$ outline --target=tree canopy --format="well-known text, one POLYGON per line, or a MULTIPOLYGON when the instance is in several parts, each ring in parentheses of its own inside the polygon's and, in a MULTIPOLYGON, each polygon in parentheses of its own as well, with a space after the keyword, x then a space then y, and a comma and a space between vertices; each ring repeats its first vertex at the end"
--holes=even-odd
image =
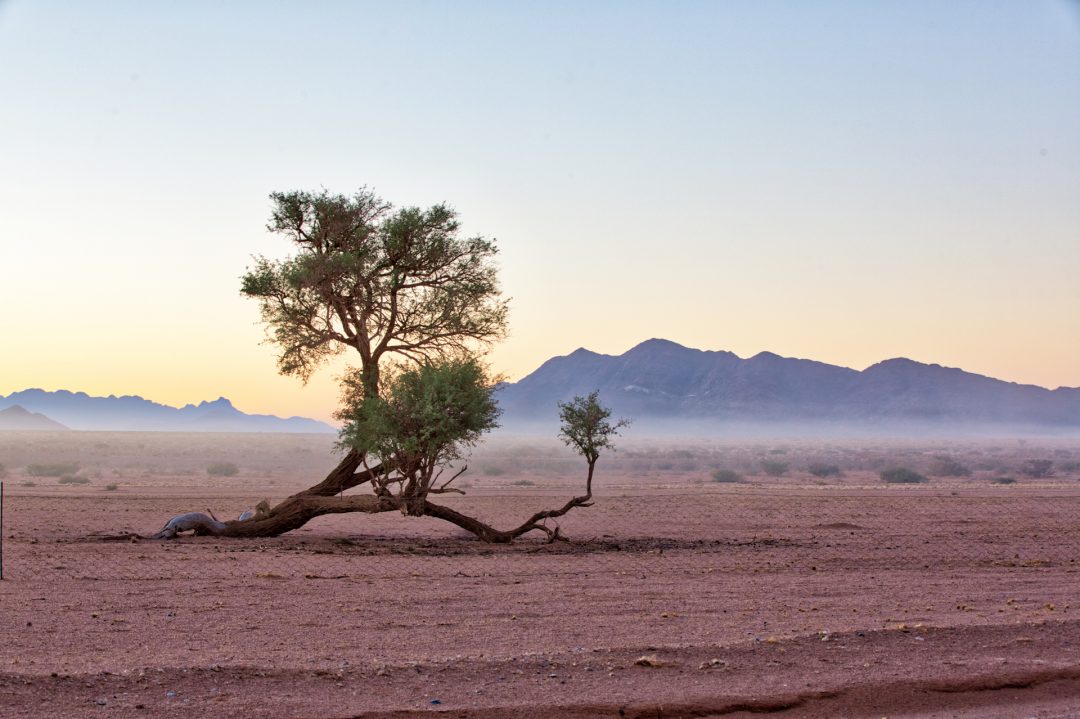
POLYGON ((507 301, 501 298, 495 262, 496 243, 483 237, 462 237, 456 212, 443 203, 424 209, 409 207, 395 209, 366 187, 351 196, 299 191, 271 194, 274 205, 268 229, 289 238, 297 253, 281 261, 259 257, 242 279, 242 293, 257 300, 271 339, 279 348, 278 370, 305 380, 330 357, 350 348, 359 353, 361 385, 368 396, 378 394, 380 361, 387 355, 418 362, 434 358, 452 356, 502 337, 506 330, 507 301))

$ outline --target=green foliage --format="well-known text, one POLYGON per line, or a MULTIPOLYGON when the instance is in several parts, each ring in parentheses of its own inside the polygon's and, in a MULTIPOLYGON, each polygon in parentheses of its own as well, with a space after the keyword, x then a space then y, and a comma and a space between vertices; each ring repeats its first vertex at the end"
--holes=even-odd
POLYGON ((364 397, 362 376, 355 371, 346 377, 343 409, 335 416, 346 423, 340 433, 340 445, 373 454, 400 471, 421 465, 428 469, 460 458, 464 449, 473 446, 485 432, 497 426, 498 408, 493 395, 494 384, 479 361, 470 356, 429 362, 413 367, 397 367, 382 383, 379 397, 364 397))
POLYGON ((820 478, 839 476, 842 472, 841 468, 837 465, 824 463, 813 463, 808 466, 808 472, 813 475, 820 478))
POLYGON ((928 481, 926 477, 916 471, 903 467, 896 467, 884 470, 880 473, 880 477, 884 482, 892 484, 908 484, 923 483, 928 481))
POLYGON ((69 475, 64 475, 58 479, 58 484, 73 485, 82 485, 89 484, 90 480, 85 477, 69 475))
POLYGON ((280 262, 259 257, 242 279, 242 294, 258 300, 262 318, 279 350, 279 371, 306 379, 331 356, 349 347, 359 352, 368 395, 377 392, 380 359, 387 354, 418 362, 458 355, 476 342, 490 342, 505 332, 507 303, 499 299, 494 242, 481 237, 461 238, 456 212, 442 204, 424 210, 410 206, 397 210, 366 188, 351 196, 304 192, 273 193, 274 208, 268 229, 290 239, 298 253, 280 262))
POLYGON ((35 477, 61 477, 65 475, 73 475, 78 471, 79 467, 78 463, 37 463, 26 466, 26 474, 35 477))
POLYGON ((220 477, 230 477, 239 474, 239 467, 235 464, 231 462, 216 462, 211 464, 207 467, 206 471, 209 476, 220 477))
POLYGON ((760 462, 763 472, 769 476, 776 477, 783 476, 789 468, 789 463, 776 460, 764 460, 760 462))
POLYGON ((742 481, 742 476, 734 470, 721 468, 713 471, 712 476, 712 481, 719 483, 737 483, 742 481))
POLYGON ((523 486, 527 487, 536 485, 534 481, 527 479, 519 479, 521 480, 516 480, 510 483, 514 486, 523 486))
POLYGON ((614 448, 613 437, 618 435, 618 430, 629 425, 629 420, 621 419, 614 422, 610 421, 611 411, 600 404, 598 400, 598 391, 594 391, 586 397, 576 396, 567 403, 558 403, 560 413, 561 425, 559 436, 567 446, 571 447, 584 456, 591 466, 596 462, 602 449, 614 448))

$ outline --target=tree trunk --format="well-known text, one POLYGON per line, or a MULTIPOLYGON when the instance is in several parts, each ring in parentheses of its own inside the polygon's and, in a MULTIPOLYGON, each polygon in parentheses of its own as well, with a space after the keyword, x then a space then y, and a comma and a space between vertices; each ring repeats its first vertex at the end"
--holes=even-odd
POLYGON ((370 481, 372 475, 378 472, 378 467, 369 470, 357 471, 363 460, 363 454, 352 448, 336 467, 321 482, 294 495, 290 499, 298 497, 311 496, 332 496, 340 494, 346 490, 360 485, 370 481))
POLYGON ((347 497, 297 496, 288 498, 274 508, 269 515, 252 519, 221 522, 212 519, 208 516, 194 513, 179 516, 166 524, 165 528, 152 538, 174 538, 178 531, 194 530, 195 535, 238 538, 260 538, 275 537, 302 526, 315 517, 335 513, 379 513, 398 509, 399 503, 392 498, 372 495, 352 495, 347 497), (186 519, 183 523, 170 531, 176 519, 186 519))

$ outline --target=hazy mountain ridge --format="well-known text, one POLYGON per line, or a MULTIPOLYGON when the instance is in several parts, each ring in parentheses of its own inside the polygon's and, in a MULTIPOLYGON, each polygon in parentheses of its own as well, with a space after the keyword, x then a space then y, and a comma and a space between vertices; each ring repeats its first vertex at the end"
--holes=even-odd
POLYGON ((28 389, 0 398, 0 410, 17 405, 31 412, 41 413, 71 429, 86 430, 136 431, 237 432, 266 432, 313 433, 336 432, 334 428, 324 422, 302 417, 281 418, 271 415, 247 414, 238 410, 224 397, 178 408, 151 401, 138 396, 122 396, 94 397, 82 392, 63 390, 51 392, 40 389, 28 389))
POLYGON ((40 413, 33 413, 18 405, 13 405, 0 410, 0 431, 67 431, 69 428, 40 413))
POLYGON ((598 389, 604 402, 619 414, 646 420, 690 420, 757 424, 811 422, 839 424, 852 423, 870 427, 925 426, 1032 427, 1080 429, 1080 388, 1047 388, 1008 382, 948 367, 900 358, 885 360, 860 371, 810 360, 787 358, 765 351, 745 360, 729 352, 691 349, 667 340, 650 339, 617 356, 599 354, 583 349, 549 360, 531 374, 515 383, 502 386, 498 394, 505 426, 521 422, 549 421, 557 415, 556 402, 598 389))

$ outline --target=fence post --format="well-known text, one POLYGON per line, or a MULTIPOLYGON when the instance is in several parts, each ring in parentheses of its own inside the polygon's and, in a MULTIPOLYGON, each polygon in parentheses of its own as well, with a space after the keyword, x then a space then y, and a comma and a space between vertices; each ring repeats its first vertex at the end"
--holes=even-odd
POLYGON ((3 494, 4 484, 2 480, 0 480, 0 581, 3 581, 3 494))

